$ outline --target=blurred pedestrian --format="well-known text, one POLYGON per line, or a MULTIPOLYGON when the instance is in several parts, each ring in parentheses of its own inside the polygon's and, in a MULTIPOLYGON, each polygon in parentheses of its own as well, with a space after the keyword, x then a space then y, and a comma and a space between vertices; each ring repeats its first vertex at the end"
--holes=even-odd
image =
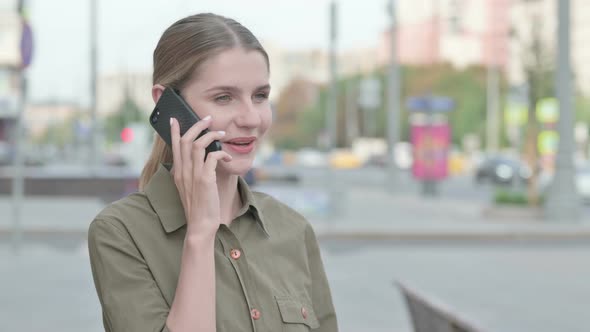
POLYGON ((269 101, 269 58, 256 37, 246 28, 234 20, 213 14, 197 14, 177 21, 164 32, 154 52, 152 97, 156 103, 166 88, 176 89, 201 119, 180 138, 178 120, 171 120, 171 148, 156 134, 152 151, 140 177, 140 191, 111 204, 98 214, 90 225, 88 239, 93 278, 101 305, 105 330, 113 332, 154 331, 194 331, 213 332, 256 331, 260 332, 291 331, 337 331, 336 317, 316 238, 310 224, 299 214, 268 195, 252 192, 242 177, 251 168, 257 147, 271 124, 271 111, 269 101), (216 139, 221 142, 222 150, 205 154, 205 148, 216 139), (210 132, 197 138, 205 128, 210 132))

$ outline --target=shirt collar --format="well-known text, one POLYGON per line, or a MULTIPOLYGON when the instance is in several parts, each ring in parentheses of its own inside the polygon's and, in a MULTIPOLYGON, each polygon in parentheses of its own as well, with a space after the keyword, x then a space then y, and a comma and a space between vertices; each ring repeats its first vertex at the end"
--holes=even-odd
MULTIPOLYGON (((179 194, 170 171, 171 164, 160 164, 156 172, 147 184, 144 191, 151 205, 158 216, 166 232, 169 233, 173 232, 185 225, 186 221, 182 204, 179 194)), ((238 191, 242 201, 244 203, 238 214, 239 217, 248 211, 251 211, 255 219, 259 224, 266 235, 269 236, 268 230, 258 203, 256 199, 245 180, 241 176, 238 179, 238 191)))

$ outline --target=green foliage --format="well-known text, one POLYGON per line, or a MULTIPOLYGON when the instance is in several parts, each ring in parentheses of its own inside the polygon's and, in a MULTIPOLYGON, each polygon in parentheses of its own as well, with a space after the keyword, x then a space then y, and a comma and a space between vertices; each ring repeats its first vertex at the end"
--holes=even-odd
POLYGON ((147 116, 145 111, 141 109, 128 94, 117 111, 104 118, 104 132, 107 143, 112 143, 120 141, 120 134, 123 128, 124 128, 130 123, 147 121, 147 116))
MULTIPOLYGON (((409 140, 410 135, 409 112, 404 105, 408 97, 430 94, 447 96, 453 98, 456 103, 456 109, 449 113, 449 120, 452 130, 452 142, 459 145, 464 135, 468 133, 476 133, 483 139, 485 135, 485 128, 486 106, 485 69, 480 67, 473 67, 460 70, 444 64, 429 66, 405 66, 400 69, 402 95, 400 120, 401 140, 409 140)), ((315 145, 317 136, 324 128, 329 86, 323 86, 320 91, 319 97, 315 105, 302 113, 298 120, 298 127, 300 131, 299 140, 302 146, 315 145)), ((387 84, 386 76, 387 68, 381 68, 371 75, 380 80, 382 89, 381 96, 382 104, 376 111, 377 120, 376 132, 378 137, 386 138, 387 120, 386 102, 387 84)), ((339 87, 338 108, 338 146, 345 146, 345 127, 344 114, 345 96, 341 93, 345 85, 352 84, 358 86, 363 77, 359 75, 344 77, 338 82, 339 87)), ((356 116, 362 123, 362 111, 356 116)))
MULTIPOLYGON (((494 203, 499 204, 525 206, 529 205, 529 198, 527 193, 523 191, 504 189, 496 189, 494 196, 494 203)), ((543 205, 544 200, 544 196, 540 196, 540 204, 543 205)))
MULTIPOLYGON (((450 97, 455 100, 456 108, 450 112, 448 119, 452 129, 452 142, 456 144, 460 144, 463 137, 468 133, 476 133, 483 139, 485 135, 486 111, 486 94, 485 69, 480 67, 474 67, 463 70, 452 69, 449 65, 437 68, 433 68, 436 78, 432 84, 434 93, 450 97)), ((421 75, 413 77, 414 80, 419 80, 421 75)), ((419 91, 413 91, 413 93, 419 93, 419 91)))
POLYGON ((326 121, 326 116, 325 118, 328 94, 327 89, 321 89, 319 95, 318 99, 314 106, 310 107, 299 116, 297 121, 300 132, 299 140, 301 146, 313 146, 317 145, 317 139, 319 134, 324 130, 326 121))
POLYGON ((575 117, 576 121, 583 122, 589 124, 590 124, 590 98, 584 96, 578 95, 575 101, 575 117))
MULTIPOLYGON (((463 69, 456 69, 446 63, 428 66, 404 66, 400 68, 402 107, 400 117, 401 140, 410 140, 409 112, 404 105, 408 97, 431 94, 451 97, 456 103, 456 108, 447 114, 452 134, 452 144, 461 145, 464 135, 473 133, 479 136, 483 144, 485 144, 486 116, 486 69, 482 67, 470 67, 463 69)), ((284 142, 278 142, 279 146, 286 145, 293 147, 316 146, 318 136, 324 130, 329 84, 321 87, 315 104, 297 115, 297 134, 284 142)), ((530 59, 535 60, 543 66, 527 68, 531 86, 530 93, 533 100, 554 96, 553 68, 545 55, 530 59)), ((339 93, 337 104, 338 114, 338 133, 337 146, 346 145, 345 128, 345 104, 344 87, 350 84, 357 86, 364 77, 359 74, 342 78, 338 81, 339 93)), ((380 68, 370 75, 381 81, 382 93, 382 104, 376 111, 376 132, 378 137, 386 138, 387 122, 386 96, 387 90, 386 68, 380 68)), ((576 120, 590 124, 590 98, 578 96, 576 100, 576 120)), ((505 78, 500 77, 501 91, 505 91, 507 84, 505 78)), ((360 110, 357 117, 362 124, 363 117, 360 110)), ((508 144, 506 137, 502 135, 502 145, 508 144)), ((503 129, 504 121, 500 121, 501 129, 503 129)), ((501 99, 500 105, 504 104, 501 99)))
POLYGON ((55 123, 48 126, 44 134, 38 137, 34 142, 35 144, 46 145, 54 145, 58 147, 63 147, 73 142, 74 140, 74 119, 69 119, 65 121, 60 123, 55 123))
POLYGON ((275 141, 275 145, 278 149, 283 150, 290 150, 288 151, 296 150, 302 147, 301 141, 297 140, 292 137, 282 137, 284 138, 280 138, 275 141))

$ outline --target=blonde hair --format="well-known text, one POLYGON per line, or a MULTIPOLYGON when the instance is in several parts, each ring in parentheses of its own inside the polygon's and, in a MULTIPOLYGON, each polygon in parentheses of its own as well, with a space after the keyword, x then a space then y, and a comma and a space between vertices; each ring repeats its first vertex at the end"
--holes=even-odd
MULTIPOLYGON (((255 36, 244 26, 232 19, 209 13, 203 13, 186 17, 172 24, 162 35, 154 51, 153 58, 153 84, 160 84, 164 86, 181 90, 193 76, 197 74, 199 66, 208 59, 226 50, 236 47, 258 51, 264 56, 268 70, 269 66, 268 55, 255 36)), ((155 133, 152 150, 140 176, 138 189, 143 190, 161 163, 172 163, 172 149, 155 133)))

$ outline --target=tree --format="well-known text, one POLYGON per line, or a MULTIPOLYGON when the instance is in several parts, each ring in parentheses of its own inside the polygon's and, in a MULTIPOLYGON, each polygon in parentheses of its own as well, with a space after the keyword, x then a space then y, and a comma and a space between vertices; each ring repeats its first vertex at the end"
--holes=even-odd
POLYGON ((306 80, 300 79, 295 79, 288 84, 284 90, 280 94, 276 106, 274 114, 271 136, 274 140, 276 145, 281 148, 293 149, 301 147, 305 140, 304 133, 299 126, 301 123, 301 119, 305 111, 312 105, 316 103, 319 88, 314 84, 306 80))
POLYGON ((45 130, 43 134, 38 137, 35 141, 36 144, 47 145, 53 145, 59 148, 63 148, 68 145, 74 142, 74 129, 75 118, 70 118, 62 122, 50 124, 45 130))
MULTIPOLYGON (((448 64, 435 64, 428 66, 405 66, 401 67, 402 87, 402 107, 400 116, 401 126, 401 140, 409 140, 410 136, 409 111, 405 107, 404 102, 408 97, 428 94, 449 96, 456 101, 456 108, 449 115, 449 122, 452 126, 452 142, 459 145, 466 134, 475 133, 482 139, 485 135, 485 127, 486 111, 485 68, 476 66, 463 69, 457 69, 448 64)), ((306 109, 300 117, 296 129, 301 133, 295 136, 300 138, 299 145, 304 146, 312 146, 316 144, 317 138, 325 127, 326 101, 328 96, 327 92, 328 86, 321 86, 315 103, 306 109)), ((337 146, 343 147, 347 144, 344 112, 346 97, 343 93, 345 86, 359 86, 359 82, 363 79, 363 75, 341 77, 338 83, 339 91, 337 104, 338 108, 337 146)), ((385 138, 387 118, 384 102, 376 111, 377 137, 385 138)), ((385 92, 386 68, 381 68, 369 75, 377 78, 381 82, 382 92, 381 100, 386 101, 385 92)), ((364 121, 363 117, 358 114, 357 119, 364 121)))
POLYGON ((530 206, 538 206, 540 203, 540 197, 538 189, 538 179, 540 171, 538 144, 539 125, 536 114, 536 106, 540 99, 555 96, 554 83, 553 79, 554 75, 554 57, 544 43, 539 28, 541 21, 540 16, 534 15, 531 26, 530 43, 525 43, 523 38, 517 35, 524 51, 523 67, 527 86, 528 86, 528 116, 525 133, 525 142, 524 153, 525 159, 532 170, 532 174, 528 184, 528 201, 530 206))
POLYGON ((120 141, 120 133, 129 123, 136 122, 143 122, 147 121, 147 116, 145 111, 138 106, 127 91, 123 101, 117 111, 107 116, 104 120, 104 129, 107 143, 112 143, 120 141))

